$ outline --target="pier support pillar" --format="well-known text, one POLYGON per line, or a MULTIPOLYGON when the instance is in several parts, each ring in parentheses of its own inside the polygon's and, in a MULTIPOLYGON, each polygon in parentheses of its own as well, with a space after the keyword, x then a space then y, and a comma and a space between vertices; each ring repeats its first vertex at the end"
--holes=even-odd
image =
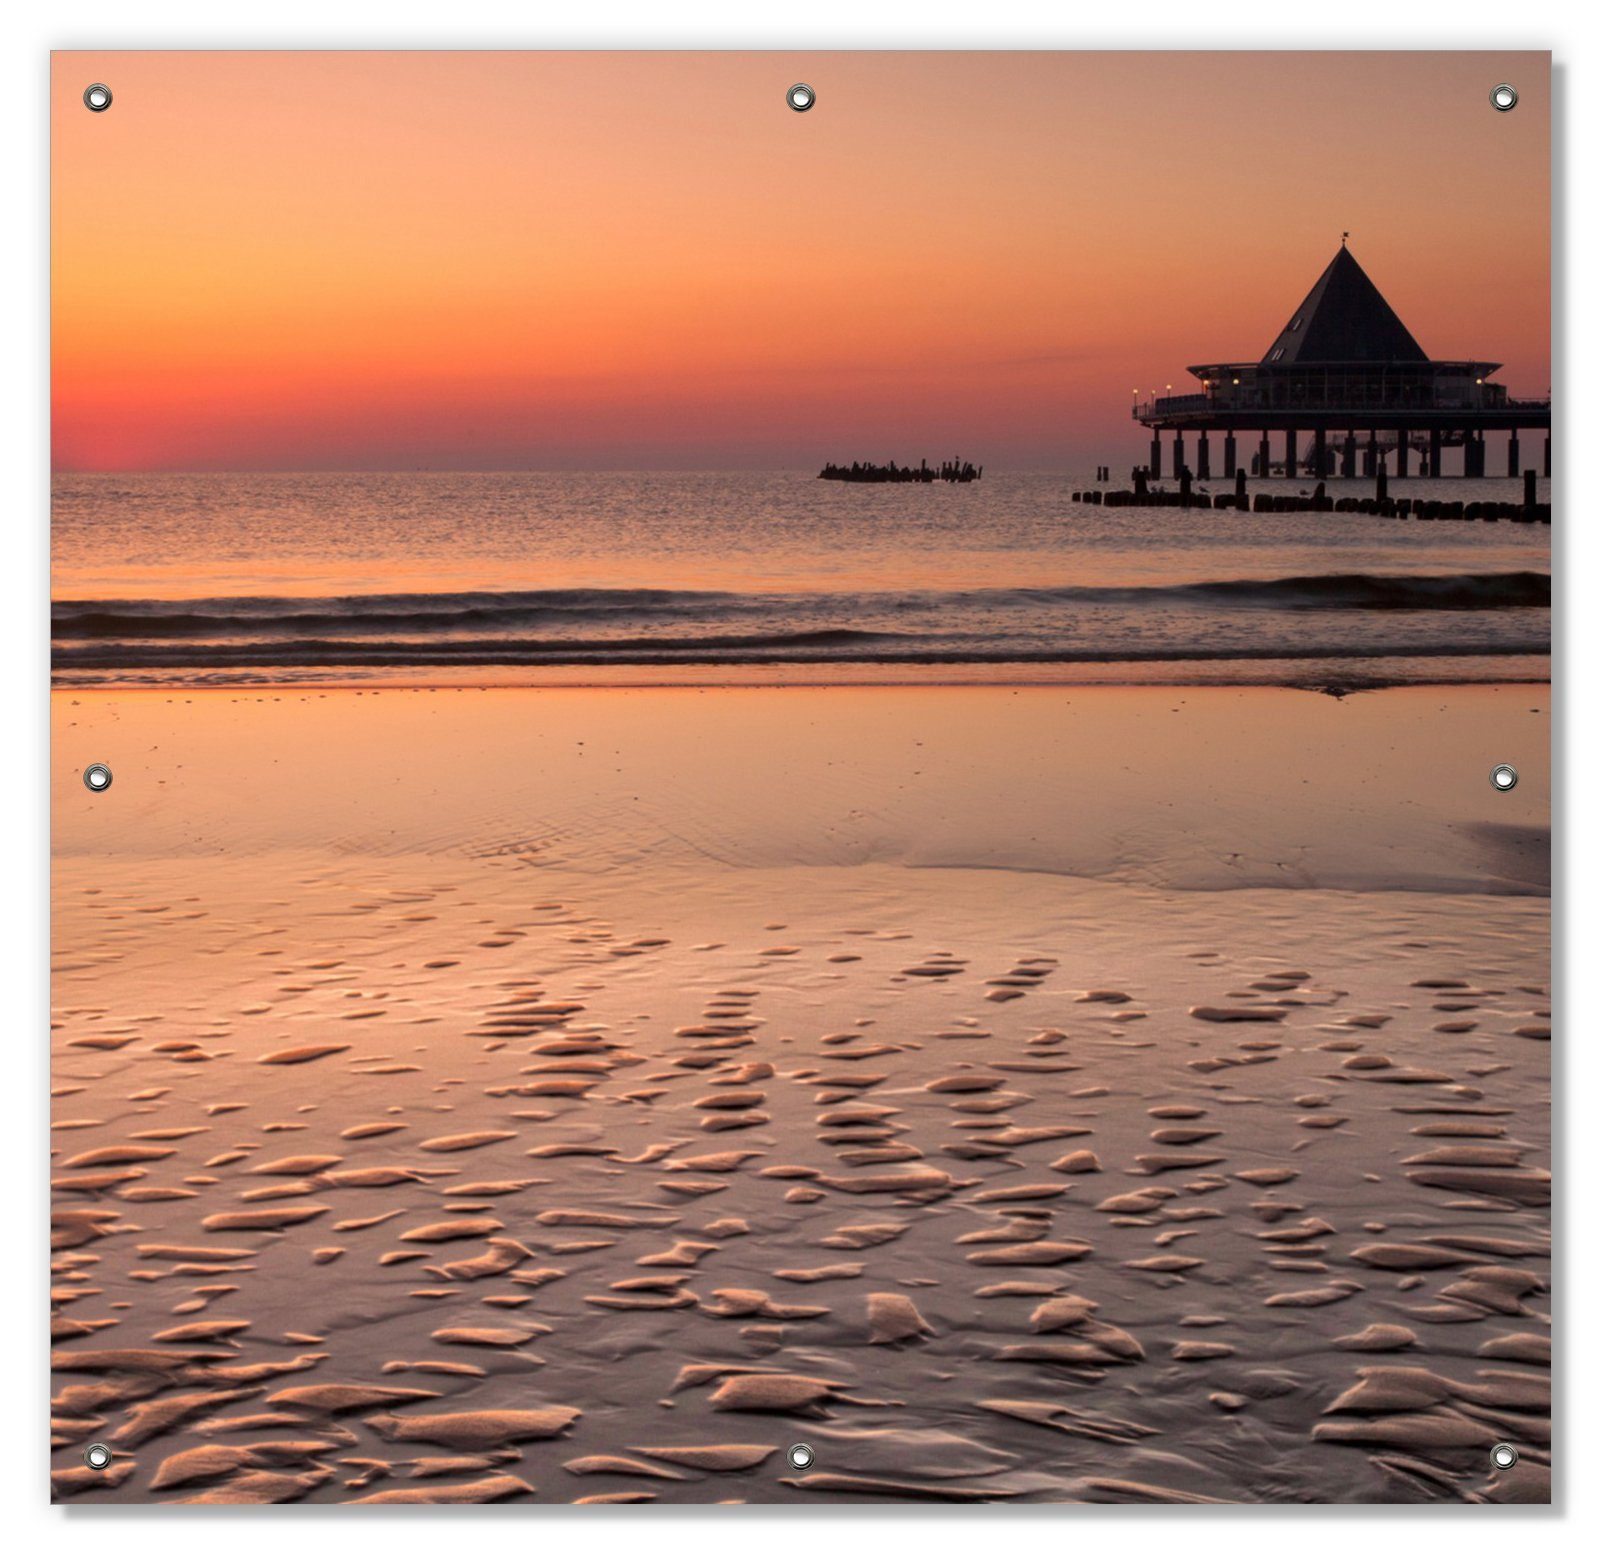
POLYGON ((1297 433, 1293 430, 1287 430, 1285 434, 1284 455, 1284 474, 1287 479, 1295 479, 1299 472, 1297 466, 1297 433))
POLYGON ((1399 479, 1408 477, 1409 456, 1410 452, 1409 434, 1404 430, 1398 433, 1396 449, 1396 475, 1399 479))
POLYGON ((1183 431, 1178 431, 1175 435, 1173 447, 1173 465, 1175 477, 1179 478, 1186 470, 1183 431))
POLYGON ((1442 433, 1437 429, 1431 429, 1429 436, 1429 448, 1427 474, 1432 478, 1440 478, 1442 471, 1442 433))
POLYGON ((1154 433, 1151 440, 1149 460, 1149 470, 1152 478, 1157 479, 1161 477, 1161 443, 1160 434, 1154 433))
POLYGON ((1544 477, 1551 478, 1551 437, 1549 432, 1544 441, 1543 470, 1544 477))
POLYGON ((1476 433, 1471 436, 1468 446, 1472 456, 1472 475, 1477 478, 1483 478, 1486 472, 1487 451, 1483 433, 1476 433))
POLYGON ((1310 461, 1310 469, 1315 479, 1322 480, 1326 477, 1329 469, 1326 442, 1326 435, 1323 428, 1317 428, 1314 433, 1313 445, 1310 461))
POLYGON ((1237 453, 1236 440, 1233 432, 1227 432, 1224 443, 1224 478, 1233 479, 1237 472, 1237 453))
POLYGON ((1377 431, 1371 429, 1365 451, 1365 477, 1376 477, 1381 467, 1381 458, 1378 441, 1377 431))
POLYGON ((1270 475, 1271 465, 1270 438, 1266 431, 1261 431, 1260 436, 1258 455, 1258 473, 1260 477, 1265 479, 1270 475))
POLYGON ((1510 478, 1516 478, 1520 473, 1520 454, 1518 434, 1516 430, 1510 433, 1508 442, 1507 455, 1507 473, 1510 478))
POLYGON ((1341 448, 1341 477, 1350 478, 1356 474, 1354 434, 1349 430, 1345 435, 1341 448))
POLYGON ((1204 431, 1198 434, 1197 461, 1196 475, 1198 479, 1206 480, 1210 478, 1210 451, 1208 438, 1204 431))

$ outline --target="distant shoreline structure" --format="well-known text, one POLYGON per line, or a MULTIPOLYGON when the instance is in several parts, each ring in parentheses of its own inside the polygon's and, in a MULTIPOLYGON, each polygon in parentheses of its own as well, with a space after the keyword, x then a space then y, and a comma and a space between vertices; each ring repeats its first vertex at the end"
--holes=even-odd
POLYGON ((926 459, 917 466, 900 466, 893 460, 883 465, 853 461, 849 466, 828 462, 820 472, 818 479, 870 483, 907 482, 930 483, 938 480, 947 483, 968 483, 982 478, 984 468, 956 459, 942 463, 937 467, 931 467, 926 459))
POLYGON ((1212 476, 1209 434, 1223 433, 1223 478, 1232 480, 1243 467, 1264 478, 1276 468, 1270 438, 1284 438, 1279 468, 1287 479, 1375 478, 1383 467, 1396 478, 1407 478, 1416 452, 1420 478, 1442 478, 1446 449, 1462 448, 1461 476, 1481 479, 1490 472, 1488 435, 1505 437, 1506 475, 1517 479, 1535 465, 1523 456, 1539 434, 1539 474, 1551 477, 1551 398, 1517 399, 1492 378, 1502 364, 1478 359, 1430 358, 1346 246, 1345 233, 1340 247, 1260 361, 1214 361, 1187 367, 1202 392, 1135 397, 1131 415, 1152 433, 1147 475, 1153 481, 1163 474, 1163 433, 1170 433, 1169 466, 1176 477, 1189 469, 1198 481, 1212 476), (1194 434, 1194 467, 1188 463, 1186 434, 1194 434))

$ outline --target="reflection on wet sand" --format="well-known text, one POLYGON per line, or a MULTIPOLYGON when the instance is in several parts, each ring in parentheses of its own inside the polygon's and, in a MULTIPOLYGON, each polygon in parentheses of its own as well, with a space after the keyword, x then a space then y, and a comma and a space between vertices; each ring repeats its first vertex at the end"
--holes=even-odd
MULTIPOLYGON (((244 732, 268 719, 245 699, 190 706, 108 700, 93 716, 155 754, 119 764, 117 839, 97 835, 110 795, 62 808, 55 883, 55 1495, 96 1501, 1507 1500, 1549 1496, 1547 903, 1517 848, 1487 895, 1465 889, 1480 814, 1437 809, 1456 854, 1422 828, 1393 866, 1434 889, 1331 888, 1316 871, 1359 868, 1318 844, 1340 819, 1287 795, 1248 871, 1299 857, 1305 888, 1177 888, 1162 868, 1219 869, 1176 832, 1105 836, 1106 873, 1086 875, 1013 862, 1064 796, 1051 765, 1029 768, 1038 806, 982 819, 941 742, 974 743, 968 703, 948 701, 928 758, 938 783, 907 807, 938 853, 937 815, 971 810, 971 835, 1009 839, 1011 868, 895 854, 781 863, 729 840, 775 834, 747 769, 723 762, 697 797, 674 781, 688 703, 633 703, 634 734, 602 748, 620 693, 594 693, 588 747, 540 748, 543 847, 511 841, 486 811, 440 799, 410 711, 358 712, 351 693, 319 736, 372 783, 365 830, 313 839, 305 784, 285 785, 244 732), (601 776, 652 758, 680 804, 679 828, 645 825, 601 776), (177 728, 195 770, 161 772, 160 740, 177 728), (104 1473, 82 1463, 93 1441, 113 1448, 104 1473), (1505 1440, 1520 1456, 1506 1473, 1488 1455, 1505 1440), (239 806, 241 847, 218 845, 239 806)), ((819 768, 870 769, 906 703, 806 703, 819 768)), ((1225 702, 1119 693, 1132 751, 1144 722, 1181 720, 1200 750, 1216 737, 1225 702)), ((1516 687, 1470 713, 1512 739, 1532 693, 1516 687)), ((491 701, 461 717, 538 725, 555 703, 491 701)), ((1389 761, 1410 759, 1403 692, 1362 714, 1397 719, 1389 761)), ((1327 699, 1280 694, 1316 727, 1350 710, 1327 699)), ((764 694, 717 704, 749 741, 764 694)), ((1204 761, 1167 779, 1218 808, 1204 761)), ((58 752, 82 711, 58 695, 58 752)))

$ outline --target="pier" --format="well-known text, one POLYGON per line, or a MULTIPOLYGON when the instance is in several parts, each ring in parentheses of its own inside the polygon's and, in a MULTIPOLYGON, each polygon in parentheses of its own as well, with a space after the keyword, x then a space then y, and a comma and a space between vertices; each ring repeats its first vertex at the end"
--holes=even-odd
POLYGON ((1514 399, 1504 385, 1491 381, 1501 364, 1492 361, 1430 359, 1346 246, 1342 245, 1260 361, 1199 364, 1186 370, 1201 383, 1201 392, 1138 398, 1131 415, 1151 432, 1148 477, 1159 480, 1166 464, 1176 478, 1211 479, 1216 436, 1222 478, 1232 480, 1240 470, 1292 479, 1370 478, 1385 468, 1392 477, 1442 477, 1452 450, 1453 476, 1485 477, 1497 461, 1486 437, 1501 438, 1507 476, 1519 477, 1539 441, 1541 474, 1551 476, 1551 399, 1514 399))

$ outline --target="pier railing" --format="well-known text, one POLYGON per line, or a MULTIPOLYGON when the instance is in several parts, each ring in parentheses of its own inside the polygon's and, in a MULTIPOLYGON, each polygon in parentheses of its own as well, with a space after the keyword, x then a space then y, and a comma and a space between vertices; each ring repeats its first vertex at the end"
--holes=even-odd
POLYGON ((1512 399, 1505 396, 1499 385, 1472 385, 1463 389, 1403 390, 1355 386, 1331 387, 1330 393, 1310 392, 1289 386, 1266 389, 1260 385, 1251 390, 1226 388, 1210 393, 1164 396, 1132 404, 1131 417, 1140 422, 1191 416, 1261 412, 1333 415, 1368 412, 1412 414, 1515 411, 1529 413, 1550 412, 1550 399, 1512 399))
POLYGON ((1154 400, 1136 403, 1131 410, 1134 419, 1143 421, 1151 417, 1192 413, 1205 413, 1216 406, 1207 394, 1189 394, 1191 395, 1161 397, 1154 400))

